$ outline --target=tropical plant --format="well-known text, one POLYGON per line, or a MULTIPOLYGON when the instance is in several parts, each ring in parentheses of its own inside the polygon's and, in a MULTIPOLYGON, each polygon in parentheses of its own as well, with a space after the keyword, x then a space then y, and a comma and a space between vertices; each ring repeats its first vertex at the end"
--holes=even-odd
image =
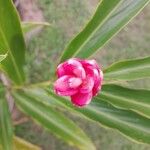
MULTIPOLYGON (((6 150, 37 149, 41 149, 16 137, 13 132, 13 121, 11 116, 13 104, 15 103, 19 109, 19 110, 46 129, 70 144, 70 145, 75 146, 82 150, 94 150, 95 146, 83 131, 71 120, 63 114, 63 111, 57 111, 60 110, 66 110, 72 113, 80 115, 80 116, 96 122, 101 125, 114 129, 131 139, 140 142, 150 144, 150 91, 146 89, 132 89, 129 83, 127 87, 123 85, 126 81, 136 80, 150 77, 150 57, 141 58, 117 62, 105 69, 103 69, 104 75, 104 80, 102 89, 99 95, 95 97, 89 105, 82 108, 74 107, 67 98, 61 97, 55 94, 52 87, 53 79, 47 81, 27 84, 26 76, 24 72, 25 56, 25 49, 24 35, 39 25, 45 25, 45 23, 36 23, 32 22, 25 23, 21 23, 16 10, 11 0, 0 0, 0 69, 1 73, 0 94, 0 149, 6 150), (10 95, 8 99, 7 93, 10 95)), ((59 59, 60 62, 64 61, 72 57, 76 57, 86 59, 100 49, 115 35, 134 17, 147 5, 150 0, 101 0, 98 5, 95 13, 84 28, 68 45, 59 59)))

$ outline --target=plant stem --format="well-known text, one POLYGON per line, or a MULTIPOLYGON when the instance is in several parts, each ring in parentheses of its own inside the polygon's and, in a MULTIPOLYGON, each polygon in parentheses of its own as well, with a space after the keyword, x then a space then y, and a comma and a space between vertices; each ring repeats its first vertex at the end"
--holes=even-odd
POLYGON ((46 87, 51 85, 51 81, 49 80, 47 81, 37 83, 29 84, 21 86, 13 86, 12 89, 16 89, 29 88, 33 88, 42 87, 46 87))

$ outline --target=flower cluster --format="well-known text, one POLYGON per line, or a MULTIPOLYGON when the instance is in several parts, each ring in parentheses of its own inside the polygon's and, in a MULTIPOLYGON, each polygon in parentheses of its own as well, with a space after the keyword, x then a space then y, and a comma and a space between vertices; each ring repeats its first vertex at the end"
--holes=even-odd
POLYGON ((93 96, 95 96, 101 88, 103 78, 103 74, 95 60, 83 60, 76 58, 72 58, 60 64, 59 65, 57 68, 57 74, 58 78, 55 83, 54 86, 55 91, 58 95, 65 96, 70 96, 73 104, 81 107, 86 105, 89 104, 93 96))

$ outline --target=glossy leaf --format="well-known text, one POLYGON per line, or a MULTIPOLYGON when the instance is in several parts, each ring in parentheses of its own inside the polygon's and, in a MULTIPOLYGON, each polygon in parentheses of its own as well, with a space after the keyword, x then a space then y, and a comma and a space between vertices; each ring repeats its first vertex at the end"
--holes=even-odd
POLYGON ((22 29, 24 34, 25 34, 34 30, 35 29, 39 28, 40 27, 49 26, 50 24, 46 22, 24 22, 20 23, 22 24, 22 29))
POLYGON ((104 1, 100 1, 100 3, 94 15, 87 25, 85 27, 71 42, 65 50, 61 58, 61 62, 71 57, 77 57, 86 58, 90 56, 103 46, 106 43, 132 19, 138 13, 142 10, 142 9, 150 0, 111 0, 113 1, 107 0, 102 0, 104 1))
POLYGON ((113 64, 105 70, 104 71, 105 77, 104 75, 105 79, 106 80, 126 80, 124 81, 130 80, 134 80, 139 79, 146 78, 150 77, 150 57, 144 57, 146 58, 137 59, 122 61, 118 62, 113 64))
POLYGON ((95 149, 92 143, 91 142, 81 129, 70 120, 57 111, 47 103, 43 103, 42 99, 37 96, 35 97, 29 96, 29 93, 26 94, 24 93, 19 94, 15 93, 14 96, 16 100, 18 106, 23 112, 31 117, 38 123, 47 129, 52 132, 56 135, 60 137, 65 141, 72 145, 76 146, 82 150, 93 150, 95 149))
POLYGON ((23 83, 25 79, 23 69, 23 67, 25 59, 25 46, 22 32, 18 16, 14 6, 13 5, 12 0, 0 0, 0 54, 3 54, 8 52, 8 55, 6 59, 2 62, 0 67, 10 78, 15 84, 21 84, 23 83))
POLYGON ((108 102, 114 105, 115 106, 125 109, 129 109, 141 114, 149 118, 150 118, 150 90, 138 89, 131 89, 116 85, 111 84, 110 84, 103 85, 101 93, 98 96, 98 98, 103 99, 103 100, 108 102))
MULTIPOLYGON (((13 140, 13 150, 41 150, 41 148, 30 143, 18 137, 14 137, 13 140)), ((0 144, 0 150, 3 150, 1 146, 0 144)))
POLYGON ((144 117, 140 115, 129 110, 124 110, 117 108, 114 107, 110 104, 104 101, 98 97, 94 98, 90 104, 84 108, 77 108, 71 105, 71 103, 66 99, 62 97, 60 97, 56 95, 50 90, 49 89, 47 90, 50 96, 53 97, 51 100, 58 101, 59 106, 63 106, 69 110, 74 110, 77 112, 78 112, 87 118, 97 122, 104 126, 117 130, 123 134, 127 137, 133 140, 144 143, 149 143, 150 145, 150 119, 144 117))
POLYGON ((3 55, 0 55, 0 62, 6 58, 7 56, 7 54, 3 55))
POLYGON ((1 88, 0 93, 0 142, 4 150, 12 150, 12 142, 13 132, 11 120, 11 116, 9 110, 8 105, 4 97, 4 93, 1 88))

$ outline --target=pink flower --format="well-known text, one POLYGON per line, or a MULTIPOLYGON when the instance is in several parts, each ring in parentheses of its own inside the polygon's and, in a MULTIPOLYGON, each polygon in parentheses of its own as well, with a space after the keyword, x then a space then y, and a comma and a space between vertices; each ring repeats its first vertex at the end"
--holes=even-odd
POLYGON ((55 92, 59 95, 64 96, 70 96, 71 98, 72 103, 76 105, 81 107, 86 105, 89 104, 93 96, 94 96, 100 91, 102 83, 103 78, 103 74, 95 60, 83 60, 75 58, 72 58, 60 64, 57 68, 57 74, 58 78, 54 85, 55 92))

